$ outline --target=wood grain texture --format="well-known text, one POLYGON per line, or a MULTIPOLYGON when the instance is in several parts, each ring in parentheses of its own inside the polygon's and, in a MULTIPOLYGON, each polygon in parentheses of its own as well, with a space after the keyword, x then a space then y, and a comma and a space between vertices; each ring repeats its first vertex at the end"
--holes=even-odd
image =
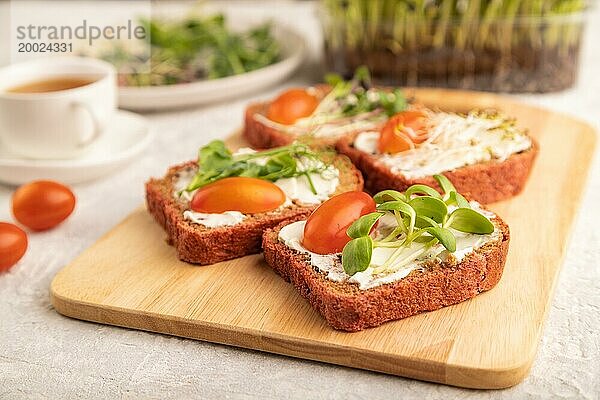
MULTIPOLYGON (((591 127, 570 117, 524 105, 495 95, 432 89, 410 89, 418 99, 428 105, 450 110, 495 107, 518 118, 520 126, 528 128, 540 144, 540 153, 525 191, 519 197, 490 206, 511 226, 511 244, 503 278, 494 289, 463 303, 356 333, 339 332, 331 329, 298 293, 271 270, 259 254, 205 267, 197 267, 178 261, 174 249, 164 242, 165 233, 141 207, 56 275, 51 286, 51 301, 60 314, 80 319, 226 344, 459 386, 475 388, 501 388, 515 385, 526 376, 534 359, 546 315, 563 258, 595 145, 595 133, 591 127)), ((231 142, 234 147, 242 144, 237 135, 231 142)))

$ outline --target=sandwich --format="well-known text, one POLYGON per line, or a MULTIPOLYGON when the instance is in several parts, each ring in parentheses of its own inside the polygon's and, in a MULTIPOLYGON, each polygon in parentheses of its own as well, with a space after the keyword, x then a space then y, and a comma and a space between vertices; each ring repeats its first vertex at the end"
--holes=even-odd
POLYGON ((402 191, 415 184, 423 184, 440 189, 433 177, 436 174, 444 174, 456 187, 458 191, 479 202, 485 204, 509 198, 519 193, 525 185, 538 151, 536 142, 525 131, 518 128, 514 120, 494 111, 473 111, 466 114, 436 111, 422 107, 397 113, 378 129, 366 130, 339 139, 336 144, 337 151, 348 156, 364 175, 367 189, 373 193, 386 189, 402 191))
POLYGON ((146 199, 148 211, 167 233, 167 242, 175 247, 178 257, 185 262, 203 265, 211 264, 260 252, 263 231, 289 219, 305 216, 330 197, 348 191, 360 191, 363 187, 362 176, 346 157, 330 152, 311 150, 308 146, 298 143, 262 152, 244 148, 232 153, 222 141, 214 141, 200 149, 198 159, 171 167, 163 178, 149 180, 146 184, 146 199))
POLYGON ((265 259, 272 269, 293 285, 325 319, 333 328, 346 331, 357 331, 391 321, 462 302, 494 287, 502 275, 509 244, 509 229, 502 219, 474 201, 467 201, 443 175, 435 175, 436 182, 443 190, 443 195, 429 186, 416 184, 404 191, 384 190, 372 197, 364 192, 345 193, 331 198, 320 206, 309 216, 286 221, 266 231, 263 237, 263 250, 265 259))
POLYGON ((353 132, 366 131, 379 128, 390 116, 411 107, 401 90, 374 87, 371 83, 368 71, 364 68, 358 68, 352 80, 346 81, 336 75, 330 75, 326 77, 327 84, 306 88, 294 88, 287 90, 271 101, 252 103, 246 108, 243 135, 252 148, 263 149, 287 145, 300 138, 305 142, 310 138, 313 145, 333 145, 337 139, 353 132))

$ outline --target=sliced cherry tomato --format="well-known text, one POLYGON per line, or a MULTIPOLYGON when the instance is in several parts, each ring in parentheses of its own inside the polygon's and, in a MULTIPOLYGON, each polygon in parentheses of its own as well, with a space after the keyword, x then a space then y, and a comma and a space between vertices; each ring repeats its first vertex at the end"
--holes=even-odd
POLYGON ((242 177, 233 177, 220 180, 205 186, 196 192, 191 202, 191 210, 203 213, 221 213, 227 211, 238 211, 244 213, 257 213, 269 211, 276 209, 284 203, 286 199, 285 193, 277 186, 272 182, 256 178, 242 177))
POLYGON ((26 233, 21 229, 15 225, 8 223, 0 222, 0 272, 6 271, 20 260, 26 252, 28 242, 26 233))
POLYGON ((286 91, 276 98, 270 105, 268 110, 267 117, 271 120, 279 123, 288 125, 292 124, 301 118, 310 116, 317 107, 319 102, 316 96, 312 95, 303 89, 291 89, 286 91))
POLYGON ((351 224, 361 216, 375 211, 376 204, 371 196, 364 192, 347 192, 331 198, 322 204, 311 214, 306 223, 302 243, 305 248, 312 252, 320 254, 329 254, 341 252, 346 244, 352 239, 345 232, 351 224))
POLYGON ((414 148, 416 144, 420 144, 427 139, 427 117, 425 113, 421 111, 416 110, 414 111, 405 111, 397 114, 391 117, 381 130, 379 139, 378 148, 381 153, 396 153, 408 150, 414 148))
POLYGON ((59 183, 51 181, 36 181, 22 186, 16 190, 12 197, 12 209, 14 217, 22 224, 33 230, 40 231, 52 228, 66 219, 72 212, 75 206, 76 200, 72 191, 67 187, 59 183))

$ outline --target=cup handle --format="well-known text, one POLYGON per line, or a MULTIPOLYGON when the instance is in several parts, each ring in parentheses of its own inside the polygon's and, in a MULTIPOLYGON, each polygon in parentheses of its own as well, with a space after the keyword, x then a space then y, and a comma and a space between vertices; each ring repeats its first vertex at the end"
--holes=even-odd
POLYGON ((92 135, 86 138, 82 137, 78 143, 78 147, 84 147, 88 145, 97 139, 101 135, 102 131, 99 121, 97 117, 91 107, 87 103, 83 102, 73 102, 72 105, 74 107, 79 108, 87 112, 90 117, 92 124, 93 130, 92 135))

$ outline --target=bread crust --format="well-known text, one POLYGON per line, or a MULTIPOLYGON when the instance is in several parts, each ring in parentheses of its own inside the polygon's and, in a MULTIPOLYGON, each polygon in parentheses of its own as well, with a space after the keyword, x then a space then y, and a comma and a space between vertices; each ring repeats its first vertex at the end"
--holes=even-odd
POLYGON ((510 237, 508 226, 497 216, 494 220, 501 230, 501 235, 497 240, 486 245, 465 257, 461 262, 453 265, 432 267, 423 272, 415 270, 405 278, 392 283, 361 291, 356 284, 334 282, 327 279, 324 274, 314 269, 307 260, 307 256, 288 247, 278 240, 278 233, 282 227, 293 221, 288 221, 266 231, 263 237, 263 250, 265 259, 272 269, 293 285, 327 321, 335 329, 353 332, 380 325, 385 322, 404 318, 424 312, 435 310, 464 301, 492 288, 497 284, 501 277, 506 259, 510 237))
MULTIPOLYGON (((487 204, 513 197, 522 191, 525 185, 538 152, 538 143, 532 138, 532 147, 528 150, 513 155, 503 162, 490 161, 467 166, 443 173, 454 185, 460 193, 483 204, 487 204)), ((423 184, 441 191, 440 187, 432 176, 414 179, 409 179, 401 175, 395 174, 375 157, 353 147, 355 135, 339 138, 335 146, 338 152, 349 157, 363 174, 365 181, 365 188, 372 193, 388 189, 404 191, 413 184, 423 184)))
MULTIPOLYGON (((146 197, 147 209, 154 218, 165 230, 167 234, 167 243, 175 247, 179 259, 193 264, 206 265, 228 260, 260 252, 262 235, 265 230, 273 227, 284 221, 295 218, 308 216, 317 206, 301 206, 297 205, 278 211, 251 215, 238 225, 213 228, 209 228, 191 222, 183 218, 183 212, 187 209, 187 205, 183 202, 176 200, 173 195, 173 181, 179 172, 196 166, 196 162, 190 161, 170 168, 165 177, 158 179, 151 179, 146 184, 146 197)), ((334 163, 340 171, 340 183, 335 193, 363 189, 363 181, 361 173, 353 166, 345 156, 336 156, 334 163)))

